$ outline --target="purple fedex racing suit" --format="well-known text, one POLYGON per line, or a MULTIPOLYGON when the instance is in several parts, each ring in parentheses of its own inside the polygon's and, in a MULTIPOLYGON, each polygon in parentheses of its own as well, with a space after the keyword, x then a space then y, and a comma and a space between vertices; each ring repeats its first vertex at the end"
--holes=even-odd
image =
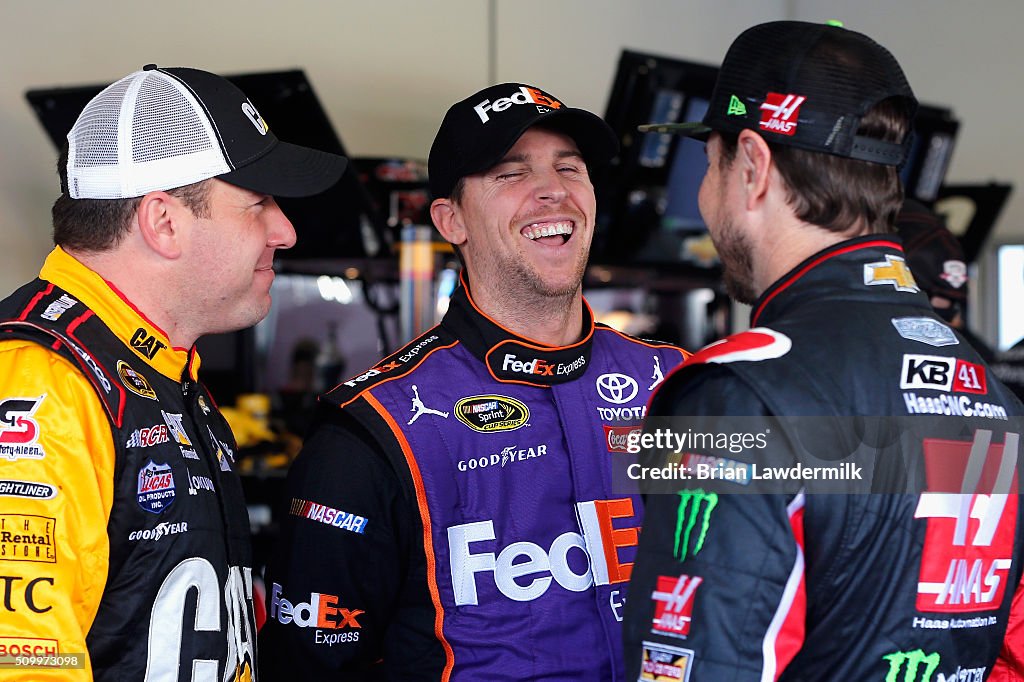
POLYGON ((683 359, 683 352, 673 346, 648 344, 594 322, 585 304, 584 339, 568 347, 545 347, 514 335, 479 312, 464 286, 457 289, 443 322, 363 374, 343 383, 324 397, 321 419, 289 474, 283 543, 267 573, 268 621, 261 635, 261 676, 265 679, 524 680, 624 680, 619 626, 641 519, 640 498, 612 489, 612 460, 626 457, 626 435, 639 427, 652 387, 683 359))

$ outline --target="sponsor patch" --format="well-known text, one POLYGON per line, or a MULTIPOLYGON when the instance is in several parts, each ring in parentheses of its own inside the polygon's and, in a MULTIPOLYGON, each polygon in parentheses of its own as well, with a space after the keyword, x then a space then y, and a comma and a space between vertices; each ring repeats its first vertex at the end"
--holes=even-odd
POLYGON ((85 365, 89 367, 106 393, 110 393, 113 388, 104 371, 90 354, 84 349, 69 340, 63 339, 69 345, 82 360, 85 365))
POLYGON ((4 584, 4 607, 7 611, 16 613, 22 612, 25 607, 31 612, 39 614, 51 611, 53 606, 47 603, 45 597, 47 592, 52 592, 55 584, 55 578, 48 576, 38 576, 31 579, 27 577, 0 574, 0 583, 4 584), (48 584, 50 588, 42 588, 40 584, 48 584))
POLYGON ((0 496, 14 497, 18 497, 43 500, 48 499, 53 499, 57 493, 56 487, 48 484, 37 482, 5 479, 0 481, 0 496))
POLYGON ((447 527, 447 535, 453 591, 456 606, 478 606, 481 602, 481 590, 486 603, 495 592, 515 602, 528 602, 541 598, 549 589, 583 592, 597 585, 624 583, 630 580, 633 563, 620 557, 620 550, 636 547, 640 531, 637 525, 624 526, 623 522, 638 523, 632 498, 619 499, 576 502, 578 525, 560 534, 544 546, 526 540, 498 539, 493 520, 488 519, 447 527), (590 567, 579 571, 581 555, 589 556, 590 567), (528 583, 516 578, 532 575, 528 583))
POLYGON ((619 407, 610 408, 598 406, 595 408, 603 421, 614 422, 627 422, 632 425, 637 425, 646 416, 647 410, 646 404, 637 406, 619 407))
POLYGON ((1016 465, 1019 455, 1019 434, 1007 433, 1003 444, 992 443, 992 431, 978 429, 972 442, 928 439, 923 442, 927 491, 921 494, 915 512, 915 519, 926 519, 927 526, 920 567, 916 606, 918 611, 962 613, 995 610, 1000 606, 1010 578, 1018 504, 1016 465))
POLYGON ((939 276, 955 289, 959 289, 968 281, 968 277, 966 264, 962 261, 956 260, 951 260, 943 262, 943 273, 939 276))
POLYGON ((652 633, 684 638, 689 634, 696 591, 704 579, 697 576, 692 577, 684 574, 677 577, 658 576, 656 589, 652 593, 651 598, 655 603, 655 610, 652 625, 652 633))
POLYGON ((0 637, 0 658, 23 657, 34 657, 59 656, 59 640, 42 638, 16 637, 0 637))
POLYGON ((189 495, 197 495, 199 491, 215 492, 215 487, 211 478, 203 475, 193 475, 186 466, 186 473, 189 485, 188 489, 189 495))
POLYGON ((142 397, 152 400, 157 400, 156 394, 146 378, 134 370, 123 360, 119 360, 117 364, 117 373, 123 385, 131 392, 142 397))
POLYGON ((538 89, 523 85, 520 85, 517 90, 513 91, 506 97, 497 98, 493 103, 488 99, 484 99, 473 107, 482 123, 486 124, 490 119, 491 115, 496 112, 501 112, 508 109, 514 105, 534 105, 541 114, 553 109, 557 109, 562 107, 561 103, 538 89))
POLYGON ((19 459, 41 459, 46 456, 44 449, 38 442, 40 431, 38 423, 33 417, 45 398, 45 394, 37 397, 14 397, 0 400, 0 457, 12 461, 19 459))
POLYGON ((55 322, 68 310, 77 304, 77 301, 67 294, 63 294, 57 299, 51 302, 40 316, 44 319, 55 322))
POLYGON ((54 541, 55 518, 42 516, 15 514, 0 514, 0 560, 56 563, 56 550, 54 541))
POLYGON ((130 340, 130 346, 148 359, 152 360, 161 349, 168 347, 154 335, 149 334, 145 328, 140 327, 134 333, 130 340))
POLYGON ((638 437, 642 431, 642 427, 638 425, 632 426, 612 426, 605 424, 603 427, 605 435, 607 450, 609 452, 628 452, 628 441, 631 434, 636 434, 634 438, 638 437))
POLYGON ((174 523, 162 522, 152 528, 136 530, 131 532, 128 537, 128 541, 138 541, 143 540, 154 541, 158 541, 162 538, 188 532, 188 526, 187 522, 180 522, 174 523))
POLYGON ((364 534, 368 522, 367 518, 331 507, 306 500, 292 497, 289 514, 300 517, 359 534, 364 534))
POLYGON ((350 631, 345 633, 337 632, 331 633, 346 636, 335 638, 325 638, 321 643, 330 645, 342 643, 356 642, 360 639, 358 630, 363 626, 358 620, 365 610, 344 608, 337 606, 340 600, 338 596, 320 593, 309 593, 307 602, 293 603, 283 597, 283 587, 275 582, 272 586, 269 618, 276 620, 283 625, 292 625, 302 628, 315 628, 319 630, 350 631))
POLYGON ((635 398, 638 392, 638 384, 632 377, 619 373, 607 373, 599 376, 595 381, 597 392, 603 401, 619 405, 626 403, 635 398))
POLYGON ((904 682, 983 682, 986 678, 987 666, 968 668, 958 665, 955 670, 948 668, 945 673, 936 671, 942 664, 941 658, 938 652, 927 654, 920 648, 915 650, 893 652, 882 657, 883 661, 889 666, 885 679, 904 682))
POLYGON ((870 286, 891 285, 898 291, 912 293, 917 293, 919 289, 910 270, 907 266, 904 258, 887 254, 884 262, 868 263, 864 265, 864 284, 870 286))
POLYGON ((137 499, 140 506, 145 511, 158 514, 169 508, 174 502, 176 493, 175 484, 171 467, 165 464, 156 464, 151 460, 138 472, 137 499))
POLYGON ((806 96, 768 92, 765 101, 760 106, 762 114, 759 124, 761 130, 788 136, 792 136, 796 133, 800 108, 806 99, 806 96))
POLYGON ((464 472, 492 467, 503 468, 508 464, 541 457, 547 454, 547 444, 541 444, 535 447, 531 446, 522 449, 512 445, 503 448, 500 452, 457 461, 457 469, 464 472))
POLYGON ((678 491, 679 500, 677 511, 677 520, 673 554, 681 562, 696 556, 702 549, 709 530, 713 512, 719 502, 718 494, 714 492, 707 492, 701 489, 678 491))
POLYGON ((142 448, 155 446, 169 441, 169 435, 168 428, 166 424, 155 425, 134 430, 126 442, 126 447, 131 448, 135 447, 142 448))
POLYGON ((185 430, 183 424, 183 415, 175 413, 168 413, 161 410, 162 415, 171 435, 179 447, 183 456, 188 459, 199 460, 200 458, 193 448, 192 443, 185 430))
POLYGON ((654 642, 644 641, 642 645, 643 649, 639 681, 649 680, 659 682, 688 682, 693 661, 695 651, 654 642))
POLYGON ((486 433, 516 430, 529 422, 530 412, 526 404, 511 397, 498 395, 478 395, 460 399, 455 405, 454 410, 459 421, 475 431, 486 433))
POLYGON ((230 463, 234 462, 234 456, 233 451, 229 446, 218 439, 214 433, 211 427, 208 426, 208 433, 212 446, 216 453, 221 471, 231 471, 230 463))
POLYGON ((905 391, 903 396, 908 414, 941 415, 963 417, 977 417, 1007 421, 1008 415, 1005 407, 997 404, 971 400, 968 396, 945 393, 937 395, 919 395, 915 392, 905 391))
POLYGON ((952 391, 965 393, 982 394, 987 393, 987 381, 985 369, 982 365, 955 358, 925 355, 904 354, 900 385, 901 389, 928 389, 948 392, 952 391))
POLYGON ((895 318, 891 320, 900 335, 906 339, 923 343, 936 347, 941 347, 951 345, 958 345, 959 341, 952 329, 936 320, 924 317, 908 317, 904 318, 895 318))

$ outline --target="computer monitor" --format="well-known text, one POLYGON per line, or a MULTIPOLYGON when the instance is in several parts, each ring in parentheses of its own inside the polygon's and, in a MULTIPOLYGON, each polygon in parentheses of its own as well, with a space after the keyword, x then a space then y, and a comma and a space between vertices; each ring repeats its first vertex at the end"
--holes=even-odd
MULTIPOLYGON (((599 210, 591 262, 600 265, 623 265, 678 269, 714 270, 718 262, 709 251, 705 227, 698 208, 697 196, 707 163, 702 142, 666 133, 639 133, 636 126, 647 123, 693 121, 704 117, 717 76, 718 66, 627 50, 620 57, 604 118, 620 138, 621 152, 604 175, 597 178, 599 210)), ((948 108, 921 104, 916 117, 908 158, 899 171, 907 194, 930 204, 939 197, 960 125, 948 108)))
POLYGON ((715 66, 626 50, 621 55, 604 117, 620 139, 620 153, 605 174, 597 178, 598 223, 591 255, 591 263, 610 265, 631 265, 714 270, 717 260, 700 245, 706 245, 706 230, 697 206, 697 194, 706 165, 703 143, 669 134, 637 132, 637 126, 654 121, 667 122, 700 119, 706 110, 718 70, 715 66))
MULTIPOLYGON (((356 259, 393 258, 392 238, 366 190, 360 182, 353 164, 349 164, 341 180, 327 191, 313 197, 297 198, 279 198, 278 203, 294 225, 298 236, 297 245, 279 255, 281 262, 305 259, 356 259)), ((226 77, 244 91, 281 140, 333 153, 348 155, 303 70, 288 70, 235 75, 226 77)), ((25 96, 57 149, 67 142, 66 135, 84 107, 106 84, 29 90, 25 96)))

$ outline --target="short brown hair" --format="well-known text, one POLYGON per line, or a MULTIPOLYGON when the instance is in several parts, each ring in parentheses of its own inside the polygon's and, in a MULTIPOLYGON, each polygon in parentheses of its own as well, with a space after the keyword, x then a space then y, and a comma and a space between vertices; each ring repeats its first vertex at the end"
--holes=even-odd
MULTIPOLYGON (((57 165, 62 192, 51 208, 54 244, 66 249, 94 252, 106 251, 117 246, 130 230, 132 219, 141 197, 122 199, 71 199, 67 189, 67 143, 60 152, 57 165)), ((196 217, 209 217, 209 180, 203 181, 170 190, 166 193, 179 198, 196 217)))
MULTIPOLYGON (((800 220, 837 233, 848 233, 861 219, 867 227, 867 233, 875 234, 894 231, 895 220, 903 201, 903 188, 898 173, 898 167, 860 161, 768 142, 774 162, 787 187, 787 202, 800 220)), ((909 133, 913 112, 901 99, 893 98, 878 103, 864 115, 856 134, 899 144, 909 133)), ((721 163, 730 165, 736 154, 738 135, 733 133, 721 133, 721 163)))

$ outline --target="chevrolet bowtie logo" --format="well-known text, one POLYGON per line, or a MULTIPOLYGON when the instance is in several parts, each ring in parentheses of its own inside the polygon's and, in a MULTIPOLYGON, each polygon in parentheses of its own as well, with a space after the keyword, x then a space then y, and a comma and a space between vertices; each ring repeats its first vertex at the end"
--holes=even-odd
POLYGON ((916 293, 919 289, 910 270, 907 266, 904 258, 898 256, 886 255, 886 262, 870 263, 864 265, 864 284, 869 285, 893 285, 897 291, 916 293))

